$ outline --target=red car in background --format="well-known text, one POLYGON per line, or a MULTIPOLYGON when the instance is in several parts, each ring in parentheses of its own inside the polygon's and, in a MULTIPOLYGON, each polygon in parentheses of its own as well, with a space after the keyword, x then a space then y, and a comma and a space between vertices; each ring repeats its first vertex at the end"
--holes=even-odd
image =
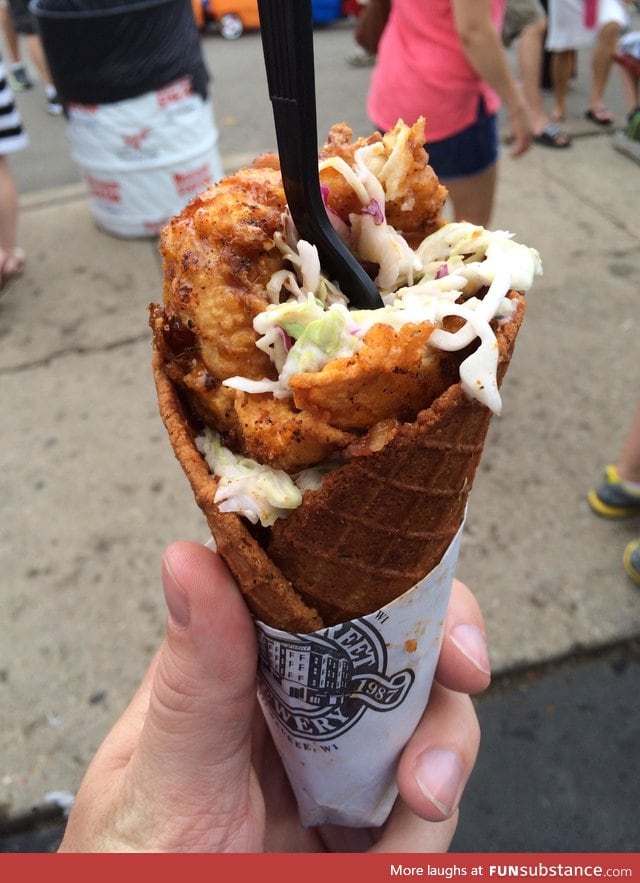
MULTIPOLYGON (((259 28, 260 24, 258 11, 257 0, 192 0, 196 21, 201 31, 212 29, 218 31, 223 38, 231 40, 239 38, 245 30, 254 30, 259 28)), ((343 0, 312 0, 312 11, 314 24, 326 24, 344 17, 345 13, 343 0)))

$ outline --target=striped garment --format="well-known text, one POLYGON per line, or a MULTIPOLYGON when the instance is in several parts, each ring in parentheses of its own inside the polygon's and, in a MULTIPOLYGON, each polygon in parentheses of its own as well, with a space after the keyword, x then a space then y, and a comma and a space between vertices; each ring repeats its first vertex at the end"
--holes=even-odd
POLYGON ((4 63, 0 55, 0 156, 16 152, 28 146, 28 136, 23 128, 20 113, 15 103, 13 93, 8 83, 4 63))

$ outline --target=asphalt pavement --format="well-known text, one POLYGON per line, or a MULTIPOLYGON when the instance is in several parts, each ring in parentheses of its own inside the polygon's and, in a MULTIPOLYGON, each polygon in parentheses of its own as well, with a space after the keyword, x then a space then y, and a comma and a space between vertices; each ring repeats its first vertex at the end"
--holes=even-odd
MULTIPOLYGON (((639 165, 614 149, 612 134, 585 121, 588 61, 581 58, 566 124, 575 141, 566 152, 536 146, 516 161, 504 146, 494 224, 540 250, 546 272, 529 297, 528 313, 505 384, 503 416, 494 420, 471 499, 458 573, 477 593, 484 612, 494 668, 494 684, 476 703, 483 733, 480 756, 467 791, 453 848, 460 851, 637 851, 640 771, 640 593, 622 572, 621 549, 639 530, 638 521, 609 523, 590 514, 585 493, 622 442, 638 389, 639 165)), ((171 452, 157 413, 150 373, 146 306, 160 295, 160 264, 155 240, 122 241, 98 230, 67 148, 63 119, 47 116, 41 89, 17 95, 31 138, 31 148, 11 160, 22 196, 21 241, 28 254, 27 269, 0 300, 0 410, 4 430, 0 479, 0 563, 3 618, 0 645, 0 697, 3 713, 0 782, 0 852, 54 851, 64 822, 62 805, 74 795, 88 762, 138 683, 163 631, 164 613, 158 579, 161 549, 177 536, 206 540, 206 528, 171 452)), ((258 35, 250 33, 233 43, 206 36, 205 52, 214 77, 213 98, 225 167, 229 172, 274 144, 258 35)), ((333 121, 346 120, 359 135, 371 129, 363 107, 369 70, 346 64, 353 47, 351 28, 342 24, 315 33, 320 138, 333 121)), ((620 122, 625 110, 613 77, 606 97, 620 122)))

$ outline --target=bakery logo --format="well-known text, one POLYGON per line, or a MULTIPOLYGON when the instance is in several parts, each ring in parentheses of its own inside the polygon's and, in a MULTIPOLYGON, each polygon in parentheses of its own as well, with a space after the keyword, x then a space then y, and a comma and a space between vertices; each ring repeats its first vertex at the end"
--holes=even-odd
POLYGON ((331 740, 350 729, 368 709, 384 712, 394 709, 403 702, 414 680, 414 673, 409 668, 389 675, 386 647, 379 632, 363 620, 356 621, 332 627, 312 635, 292 635, 280 638, 259 629, 258 634, 261 697, 281 726, 293 736, 313 741, 331 740))

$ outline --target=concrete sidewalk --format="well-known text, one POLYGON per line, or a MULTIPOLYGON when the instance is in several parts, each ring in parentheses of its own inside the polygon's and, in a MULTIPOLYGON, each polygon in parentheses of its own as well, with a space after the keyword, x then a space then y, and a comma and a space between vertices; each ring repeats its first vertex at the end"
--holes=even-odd
MULTIPOLYGON (((94 751, 131 696, 162 636, 165 614, 158 576, 162 547, 179 536, 206 540, 206 527, 172 453, 157 411, 151 376, 146 306, 161 296, 160 264, 155 241, 121 241, 97 230, 82 188, 72 184, 29 194, 23 199, 22 242, 29 256, 26 272, 0 299, 0 409, 3 425, 0 546, 4 616, 0 641, 0 694, 4 725, 1 736, 0 817, 26 813, 52 791, 74 792, 94 751)), ((567 151, 532 150, 516 162, 504 155, 494 228, 505 228, 542 253, 545 273, 529 296, 528 314, 504 388, 504 415, 494 420, 471 502, 458 575, 476 591, 485 614, 495 673, 499 675, 624 642, 640 636, 640 594, 624 576, 620 560, 623 547, 640 529, 638 522, 610 524, 591 515, 584 494, 619 448, 637 395, 640 333, 637 203, 640 190, 640 168, 612 148, 610 135, 576 123, 574 145, 567 151)))

